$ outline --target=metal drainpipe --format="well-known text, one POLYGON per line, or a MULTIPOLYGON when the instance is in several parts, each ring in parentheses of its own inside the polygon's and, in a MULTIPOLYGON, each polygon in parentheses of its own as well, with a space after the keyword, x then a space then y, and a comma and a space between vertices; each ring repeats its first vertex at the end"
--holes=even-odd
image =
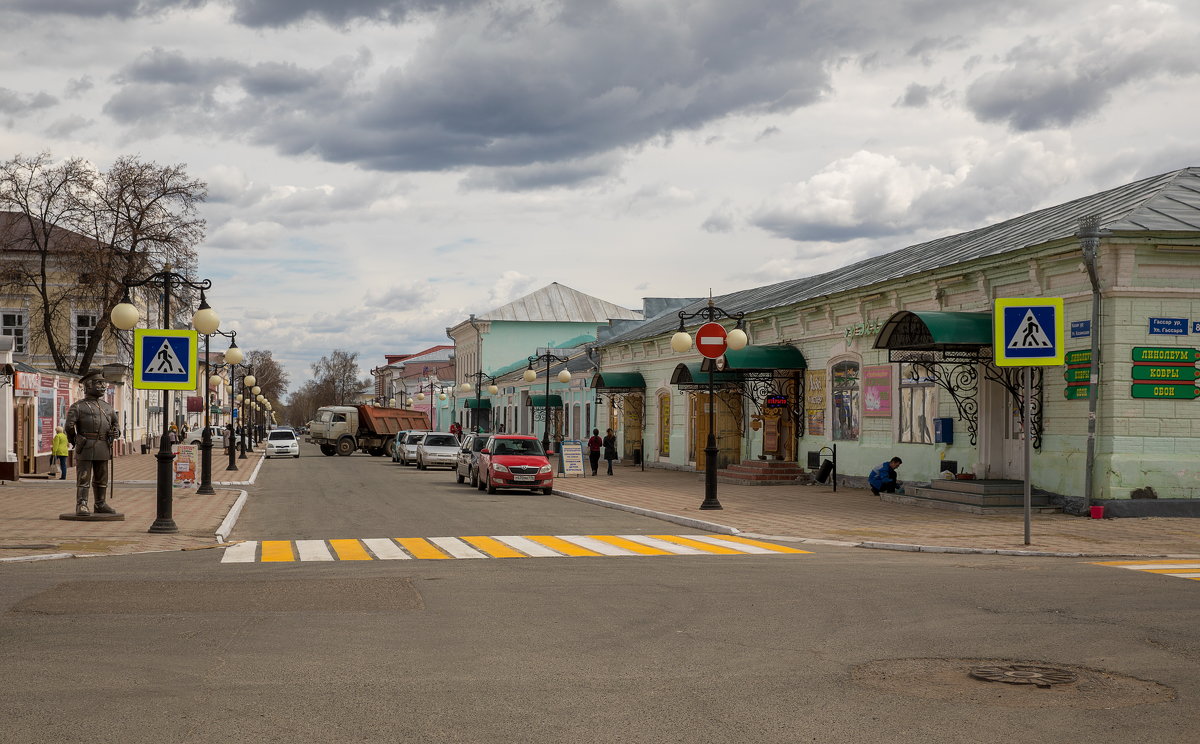
POLYGON ((1101 235, 1099 230, 1100 216, 1094 214, 1079 218, 1079 235, 1084 261, 1092 288, 1092 306, 1090 335, 1091 341, 1090 374, 1088 406, 1088 431, 1084 493, 1084 502, 1081 507, 1082 514, 1086 512, 1093 496, 1096 442, 1097 416, 1100 370, 1100 318, 1102 295, 1096 264, 1101 235))

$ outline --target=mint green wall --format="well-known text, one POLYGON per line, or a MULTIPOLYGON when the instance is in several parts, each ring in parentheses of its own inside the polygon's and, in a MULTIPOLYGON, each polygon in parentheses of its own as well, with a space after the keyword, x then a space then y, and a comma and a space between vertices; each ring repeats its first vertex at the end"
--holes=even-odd
POLYGON ((535 355, 539 347, 570 348, 595 339, 598 324, 593 322, 540 322, 490 321, 490 329, 483 337, 483 352, 482 367, 489 375, 499 375, 526 366, 528 357, 535 355))

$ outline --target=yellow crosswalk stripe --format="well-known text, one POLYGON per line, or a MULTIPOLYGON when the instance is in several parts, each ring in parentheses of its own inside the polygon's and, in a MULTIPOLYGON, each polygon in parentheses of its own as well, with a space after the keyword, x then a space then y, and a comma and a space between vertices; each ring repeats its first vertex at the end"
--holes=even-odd
POLYGON ((415 557, 421 559, 450 559, 450 556, 442 552, 431 543, 421 538, 394 538, 401 546, 415 557))
POLYGON ((1139 573, 1164 575, 1179 578, 1195 580, 1200 579, 1200 561, 1195 560, 1169 559, 1163 560, 1114 561, 1104 561, 1092 562, 1093 565, 1112 567, 1135 571, 1139 573))
POLYGON ((678 555, 669 552, 635 542, 618 536, 598 535, 589 535, 594 539, 599 540, 624 549, 643 555, 678 555))
POLYGON ((262 541, 262 562, 289 562, 295 560, 295 555, 290 541, 284 541, 272 540, 272 541, 262 541))
POLYGON ((689 539, 681 536, 663 535, 651 535, 651 537, 673 543, 690 547, 707 552, 724 555, 740 555, 745 553, 731 548, 727 548, 696 540, 689 539))
POLYGON ((528 536, 529 539, 561 553, 575 557, 582 557, 599 556, 601 554, 573 544, 559 538, 552 536, 528 536))
POLYGON ((329 542, 339 560, 373 560, 373 558, 359 541, 354 539, 331 539, 329 542))
POLYGON ((465 536, 460 538, 474 547, 495 558, 524 558, 528 556, 488 536, 465 536))
POLYGON ((740 543, 770 550, 781 553, 798 554, 810 554, 812 551, 807 551, 738 536, 728 535, 718 535, 720 540, 740 543))

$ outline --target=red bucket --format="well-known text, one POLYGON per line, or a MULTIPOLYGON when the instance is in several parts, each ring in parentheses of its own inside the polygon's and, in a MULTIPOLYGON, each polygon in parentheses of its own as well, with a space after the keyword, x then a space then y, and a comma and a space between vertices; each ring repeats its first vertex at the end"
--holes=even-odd
POLYGON ((1093 519, 1100 519, 1104 518, 1104 506, 1100 505, 1095 505, 1090 507, 1090 517, 1093 519))

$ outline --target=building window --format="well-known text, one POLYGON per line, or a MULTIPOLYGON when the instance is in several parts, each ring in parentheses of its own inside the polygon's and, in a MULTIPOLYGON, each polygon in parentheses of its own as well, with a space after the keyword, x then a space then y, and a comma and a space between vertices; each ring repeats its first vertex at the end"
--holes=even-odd
POLYGON ((14 353, 26 353, 26 315, 22 312, 2 312, 0 316, 0 335, 13 337, 14 347, 14 353))
POLYGON ((84 353, 96 328, 97 318, 96 314, 86 313, 76 314, 75 345, 76 353, 84 353))
POLYGON ((899 441, 908 443, 933 444, 932 420, 936 413, 935 387, 930 371, 924 364, 902 364, 900 370, 900 422, 899 441))
POLYGON ((843 441, 854 441, 859 439, 861 429, 860 372, 860 365, 855 361, 843 361, 834 365, 831 371, 833 413, 832 417, 833 439, 843 441))

